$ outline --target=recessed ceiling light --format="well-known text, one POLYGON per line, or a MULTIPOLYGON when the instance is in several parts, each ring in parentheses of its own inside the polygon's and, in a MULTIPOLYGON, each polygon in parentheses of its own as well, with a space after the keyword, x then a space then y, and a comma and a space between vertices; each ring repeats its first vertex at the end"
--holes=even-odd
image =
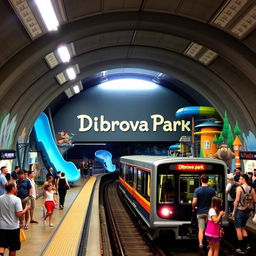
POLYGON ((44 22, 46 26, 48 31, 55 31, 57 30, 59 25, 59 21, 58 20, 51 2, 51 0, 35 0, 35 2, 38 8, 44 22))
POLYGON ((78 85, 74 85, 76 86, 73 86, 73 89, 76 94, 80 92, 79 86, 78 85))
POLYGON ((66 45, 62 45, 57 48, 57 52, 62 62, 65 63, 69 62, 71 57, 68 49, 66 45))
POLYGON ((60 85, 64 84, 67 80, 63 72, 62 72, 58 74, 57 74, 56 78, 60 85))
POLYGON ((59 63, 54 53, 52 52, 48 54, 45 56, 45 59, 50 68, 52 69, 58 65, 59 63))
POLYGON ((206 50, 199 59, 200 62, 206 65, 209 65, 216 57, 217 59, 218 54, 215 52, 209 49, 207 51, 206 50))
POLYGON ((226 26, 237 14, 243 7, 247 4, 248 0, 229 0, 215 17, 212 22, 212 24, 214 24, 222 28, 226 27, 226 26))
POLYGON ((186 49, 184 54, 193 58, 198 54, 203 47, 202 45, 192 42, 187 48, 188 49, 186 49))
POLYGON ((33 13, 26 0, 18 0, 20 1, 14 0, 9 0, 9 1, 11 4, 16 13, 28 32, 31 38, 34 39, 40 36, 43 32, 33 13))
POLYGON ((76 73, 73 67, 70 67, 66 69, 66 73, 69 79, 70 80, 74 80, 76 77, 76 73))
POLYGON ((235 26, 231 29, 231 32, 236 36, 240 38, 244 37, 247 33, 249 33, 252 29, 256 27, 256 6, 254 6, 235 26))

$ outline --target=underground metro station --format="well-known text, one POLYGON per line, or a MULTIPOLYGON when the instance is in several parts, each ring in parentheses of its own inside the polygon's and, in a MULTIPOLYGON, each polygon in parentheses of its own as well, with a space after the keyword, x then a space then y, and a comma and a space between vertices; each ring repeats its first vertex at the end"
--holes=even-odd
POLYGON ((124 0, 120 1, 110 0, 6 0, 0 2, 0 111, 0 251, 1 255, 206 255, 212 247, 205 235, 201 243, 195 212, 200 209, 199 200, 194 206, 195 190, 202 185, 201 175, 207 174, 209 187, 214 188, 216 197, 222 200, 222 209, 225 213, 220 224, 225 233, 216 243, 220 244, 219 255, 256 255, 256 219, 252 208, 243 227, 237 226, 236 212, 243 209, 241 186, 245 173, 249 180, 246 184, 251 187, 249 203, 255 206, 256 198, 256 82, 256 0, 250 0, 124 0), (3 207, 3 201, 11 192, 20 206, 26 197, 33 198, 30 184, 25 197, 20 196, 19 183, 27 179, 24 170, 32 174, 37 190, 34 197, 34 203, 28 202, 11 213, 12 206, 3 207), (5 235, 6 230, 24 231, 26 238, 25 242, 13 242, 14 235, 5 235), (50 211, 45 205, 49 190, 53 195, 54 206, 50 211), (10 214, 14 214, 16 228, 3 223, 10 214), (64 197, 59 185, 65 180, 68 184, 64 197), (230 193, 234 178, 237 186, 233 199, 230 193), (53 183, 45 183, 48 176, 53 176, 53 183), (20 219, 15 214, 27 210, 20 219), (14 174, 16 165, 20 173, 14 174), (6 185, 10 185, 10 193, 6 189, 6 185))

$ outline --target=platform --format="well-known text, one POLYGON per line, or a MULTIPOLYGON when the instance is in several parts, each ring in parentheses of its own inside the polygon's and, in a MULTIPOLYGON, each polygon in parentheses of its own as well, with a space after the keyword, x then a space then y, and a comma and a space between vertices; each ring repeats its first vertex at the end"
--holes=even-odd
POLYGON ((39 224, 30 224, 29 230, 25 231, 27 239, 21 246, 21 250, 17 251, 17 256, 29 256, 33 255, 35 256, 40 255, 43 250, 47 244, 49 239, 53 234, 62 220, 79 193, 82 189, 89 178, 87 179, 82 179, 75 183, 73 187, 69 190, 68 190, 65 202, 65 206, 63 210, 55 209, 54 214, 54 220, 53 218, 54 227, 52 228, 47 225, 49 224, 43 224, 42 217, 42 197, 38 198, 36 203, 36 207, 34 215, 35 220, 39 221, 39 224))

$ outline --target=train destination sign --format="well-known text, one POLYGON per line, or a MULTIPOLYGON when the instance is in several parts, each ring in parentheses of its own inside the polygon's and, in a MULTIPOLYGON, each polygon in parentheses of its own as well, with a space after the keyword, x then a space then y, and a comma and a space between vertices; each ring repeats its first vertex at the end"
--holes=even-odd
POLYGON ((176 170, 181 171, 202 171, 206 170, 206 165, 201 163, 200 164, 192 163, 179 163, 181 164, 176 164, 176 170))
POLYGON ((88 115, 83 114, 76 116, 79 120, 79 132, 86 132, 90 130, 94 130, 96 132, 114 132, 118 130, 122 132, 129 132, 127 131, 135 132, 139 131, 140 132, 147 132, 151 131, 156 132, 160 130, 166 132, 177 132, 175 131, 189 132, 191 131, 190 126, 190 121, 184 120, 173 120, 175 121, 166 120, 162 115, 158 114, 154 114, 150 116, 151 123, 145 120, 135 121, 129 121, 123 120, 121 121, 117 120, 111 121, 105 119, 104 115, 100 115, 99 117, 92 117, 88 115))

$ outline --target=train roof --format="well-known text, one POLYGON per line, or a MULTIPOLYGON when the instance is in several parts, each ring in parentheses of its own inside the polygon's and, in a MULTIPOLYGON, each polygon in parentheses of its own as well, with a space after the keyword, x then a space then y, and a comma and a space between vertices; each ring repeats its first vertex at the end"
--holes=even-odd
POLYGON ((147 155, 131 155, 127 156, 123 156, 120 158, 120 162, 125 162, 136 165, 144 166, 150 168, 153 166, 151 165, 168 163, 175 162, 195 162, 216 163, 221 164, 225 166, 226 164, 222 161, 217 159, 205 158, 201 158, 181 157, 161 156, 147 155))

